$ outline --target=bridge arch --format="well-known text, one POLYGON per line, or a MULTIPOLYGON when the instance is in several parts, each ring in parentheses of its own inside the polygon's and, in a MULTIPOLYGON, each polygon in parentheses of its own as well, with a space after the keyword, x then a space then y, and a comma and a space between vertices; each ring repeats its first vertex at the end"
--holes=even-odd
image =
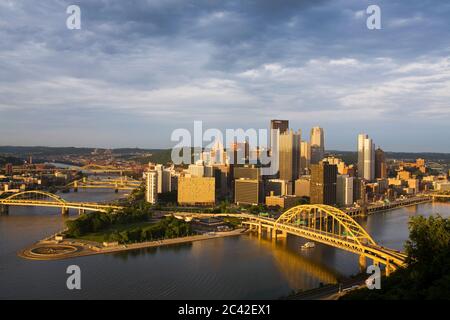
POLYGON ((283 213, 275 222, 275 228, 280 224, 293 224, 299 227, 329 234, 344 238, 348 241, 353 242, 359 246, 368 245, 376 245, 376 243, 370 235, 365 230, 365 229, 346 213, 332 206, 319 204, 315 204, 311 205, 301 205, 291 208, 283 213))
POLYGON ((0 208, 4 214, 6 209, 6 214, 8 206, 30 206, 53 207, 62 208, 62 214, 67 214, 69 209, 78 209, 81 213, 85 211, 97 211, 106 213, 110 210, 116 211, 117 210, 123 209, 123 207, 110 204, 87 202, 73 202, 67 201, 57 195, 42 191, 32 190, 34 191, 26 191, 13 194, 5 198, 0 198, 0 208))
POLYGON ((34 199, 50 198, 56 202, 61 204, 65 204, 66 202, 65 200, 57 195, 50 193, 42 191, 35 190, 31 190, 29 191, 25 191, 17 193, 15 193, 3 199, 3 200, 7 201, 8 200, 22 200, 27 196, 35 196, 34 199))

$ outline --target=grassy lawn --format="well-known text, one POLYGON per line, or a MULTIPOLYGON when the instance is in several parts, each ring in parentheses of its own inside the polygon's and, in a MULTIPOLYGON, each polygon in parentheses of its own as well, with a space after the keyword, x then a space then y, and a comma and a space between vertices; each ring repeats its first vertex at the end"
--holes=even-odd
POLYGON ((116 231, 120 232, 134 229, 138 227, 143 227, 155 224, 155 222, 150 222, 147 221, 143 222, 133 223, 129 224, 117 225, 113 227, 108 228, 99 232, 86 234, 82 236, 78 237, 78 239, 97 242, 101 243, 105 240, 105 236, 110 234, 116 231))

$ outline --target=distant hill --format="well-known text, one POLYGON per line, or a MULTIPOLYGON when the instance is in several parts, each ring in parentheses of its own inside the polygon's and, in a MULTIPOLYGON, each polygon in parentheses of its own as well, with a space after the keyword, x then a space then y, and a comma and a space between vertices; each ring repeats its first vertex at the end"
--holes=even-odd
MULTIPOLYGON (((26 159, 31 155, 35 160, 50 158, 53 156, 72 155, 88 155, 96 151, 100 153, 106 152, 110 152, 115 156, 124 160, 131 159, 141 163, 153 162, 162 163, 166 163, 170 161, 171 149, 152 149, 130 148, 119 148, 115 149, 97 148, 58 147, 32 146, 0 146, 0 163, 7 163, 4 157, 13 157, 8 161, 16 164, 24 162, 20 159, 26 159)), ((418 158, 422 158, 429 161, 434 161, 444 163, 450 163, 450 153, 432 153, 426 152, 422 153, 400 152, 386 152, 386 158, 392 159, 412 161, 418 158)), ((357 164, 357 152, 351 151, 328 150, 326 153, 335 155, 341 158, 348 164, 357 164)))
POLYGON ((23 160, 19 158, 10 156, 4 156, 0 155, 0 167, 2 167, 7 163, 11 163, 14 165, 19 165, 23 164, 23 160))
POLYGON ((66 147, 24 146, 0 146, 0 154, 3 158, 8 157, 27 159, 30 155, 36 163, 51 159, 55 157, 67 155, 72 155, 76 156, 89 155, 95 152, 100 153, 111 152, 111 154, 118 158, 126 160, 134 160, 141 163, 155 162, 160 163, 167 163, 170 159, 171 149, 151 149, 129 148, 105 149, 107 148, 88 148, 66 147))
MULTIPOLYGON (((408 161, 414 161, 418 158, 422 158, 428 161, 434 161, 439 162, 450 163, 450 153, 433 153, 425 152, 421 153, 401 152, 386 152, 386 159, 392 159, 408 161)), ((357 164, 357 152, 353 151, 348 151, 328 150, 327 153, 335 155, 343 159, 343 161, 349 164, 357 164)))
POLYGON ((0 154, 5 154, 18 155, 26 157, 30 155, 36 156, 37 155, 56 155, 77 154, 87 154, 93 152, 96 148, 86 148, 64 147, 55 147, 33 146, 29 147, 15 146, 0 146, 0 154))

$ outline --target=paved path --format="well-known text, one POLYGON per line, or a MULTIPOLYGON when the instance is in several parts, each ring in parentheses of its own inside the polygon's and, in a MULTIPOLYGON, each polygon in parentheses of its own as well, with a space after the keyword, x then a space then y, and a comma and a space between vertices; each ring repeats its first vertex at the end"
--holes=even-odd
POLYGON ((218 232, 177 238, 153 241, 115 246, 113 247, 104 247, 100 244, 95 242, 87 241, 76 239, 66 239, 62 242, 48 241, 50 240, 41 241, 26 249, 18 253, 18 255, 24 258, 35 260, 54 260, 65 259, 98 254, 105 254, 147 248, 164 246, 212 239, 239 235, 245 233, 246 229, 241 229, 225 232, 218 232), (78 251, 69 253, 65 255, 51 256, 53 255, 43 255, 37 256, 30 253, 34 249, 45 246, 53 246, 57 247, 58 245, 62 246, 67 245, 77 247, 78 251))

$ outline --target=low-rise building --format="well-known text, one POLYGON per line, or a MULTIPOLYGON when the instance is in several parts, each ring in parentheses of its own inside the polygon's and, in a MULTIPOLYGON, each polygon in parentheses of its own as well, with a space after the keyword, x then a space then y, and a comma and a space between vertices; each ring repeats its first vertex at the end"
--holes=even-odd
POLYGON ((305 177, 302 177, 296 180, 295 183, 295 195, 299 197, 310 197, 310 187, 311 181, 309 176, 305 177))
POLYGON ((179 177, 178 184, 178 203, 181 205, 206 206, 211 206, 215 204, 215 178, 211 177, 179 177))
POLYGON ((289 208, 297 204, 301 197, 300 197, 293 195, 285 195, 281 196, 273 195, 273 194, 269 196, 266 196, 265 201, 267 206, 270 207, 279 207, 285 209, 285 208, 289 208))

